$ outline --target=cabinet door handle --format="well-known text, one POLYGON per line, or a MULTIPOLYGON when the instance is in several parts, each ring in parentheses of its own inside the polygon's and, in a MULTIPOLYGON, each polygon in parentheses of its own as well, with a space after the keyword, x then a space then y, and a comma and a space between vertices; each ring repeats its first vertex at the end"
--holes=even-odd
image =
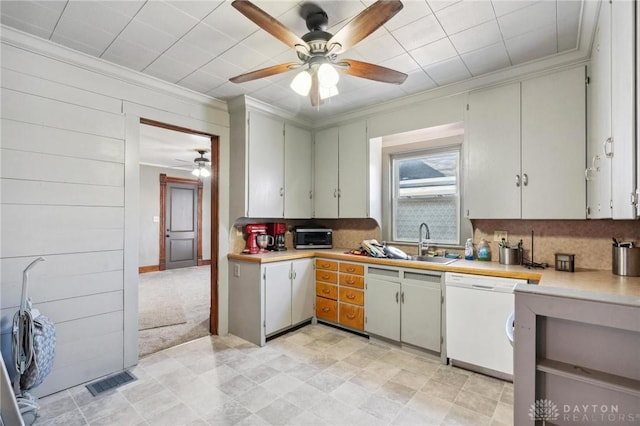
POLYGON ((337 198, 337 189, 338 188, 334 189, 334 196, 333 194, 334 198, 337 198))
POLYGON ((326 313, 330 312, 330 308, 326 307, 323 307, 322 310, 322 312, 326 313))
POLYGON ((330 290, 325 288, 323 290, 322 288, 322 293, 327 294, 331 293, 330 292, 330 290))
POLYGON ((284 189, 282 186, 280 189, 280 195, 281 197, 284 196, 284 189))
POLYGON ((401 301, 403 305, 405 302, 404 296, 404 292, 401 292, 401 301))
POLYGON ((525 172, 525 174, 523 174, 523 186, 528 186, 528 176, 525 172))
POLYGON ((612 150, 613 139, 611 136, 604 141, 603 146, 603 151, 604 153, 606 158, 612 158, 613 156, 613 148, 612 150), (609 148, 606 147, 608 146, 609 148))
POLYGON ((396 300, 396 303, 400 302, 399 301, 399 292, 396 292, 395 296, 396 300))
POLYGON ((354 294, 348 293, 346 294, 346 298, 351 299, 351 300, 355 299, 356 296, 354 294))
POLYGON ((354 314, 346 314, 346 316, 347 318, 352 320, 355 319, 356 315, 354 314))
POLYGON ((520 181, 520 175, 518 174, 517 173, 515 181, 516 187, 520 187, 521 181, 520 183, 521 179, 520 181))

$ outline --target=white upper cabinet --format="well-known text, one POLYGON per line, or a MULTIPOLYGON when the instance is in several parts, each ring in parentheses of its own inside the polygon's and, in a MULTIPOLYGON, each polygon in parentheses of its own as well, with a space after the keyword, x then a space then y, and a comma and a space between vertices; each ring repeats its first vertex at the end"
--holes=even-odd
POLYGON ((284 122, 259 113, 249 112, 248 153, 248 217, 281 218, 284 214, 284 122))
POLYGON ((584 177, 586 136, 585 132, 586 118, 585 71, 583 66, 516 83, 470 93, 467 123, 467 182, 465 196, 467 216, 471 218, 510 219, 585 219, 585 181, 584 177))
POLYGON ((593 46, 589 71, 589 138, 587 152, 587 196, 588 218, 634 219, 637 215, 634 195, 637 189, 637 178, 635 110, 635 41, 633 37, 635 25, 635 2, 615 1, 611 3, 602 2, 593 46))
POLYGON ((284 143, 284 217, 290 219, 299 219, 310 218, 312 215, 312 168, 313 164, 312 157, 312 144, 311 131, 288 124, 285 124, 284 143))
POLYGON ((500 218, 505 219, 520 218, 520 189, 516 182, 520 179, 520 83, 515 83, 504 86, 470 93, 467 126, 467 181, 465 202, 469 218, 500 218))
POLYGON ((369 141, 367 137, 366 121, 360 121, 336 127, 323 129, 315 133, 314 156, 315 168, 314 191, 314 218, 363 218, 372 217, 379 220, 379 194, 381 190, 379 182, 381 146, 379 141, 369 141))
POLYGON ((230 182, 230 190, 233 195, 230 199, 230 212, 233 220, 242 217, 273 219, 291 218, 296 219, 310 218, 312 214, 312 147, 311 132, 278 116, 246 107, 246 99, 240 98, 229 103, 231 115, 230 182))
POLYGON ((578 67, 522 82, 522 102, 521 106, 522 122, 521 158, 523 176, 522 193, 522 217, 529 219, 585 219, 586 193, 584 176, 586 141, 586 106, 585 67, 578 67))

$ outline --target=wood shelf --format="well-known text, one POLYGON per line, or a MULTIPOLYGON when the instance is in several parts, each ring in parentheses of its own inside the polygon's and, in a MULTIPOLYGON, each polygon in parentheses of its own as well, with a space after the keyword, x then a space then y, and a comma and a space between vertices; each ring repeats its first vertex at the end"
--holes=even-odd
POLYGON ((640 397, 640 380, 633 379, 612 374, 597 370, 588 369, 575 365, 549 359, 539 360, 536 367, 538 371, 559 376, 595 386, 631 395, 636 397, 640 397))

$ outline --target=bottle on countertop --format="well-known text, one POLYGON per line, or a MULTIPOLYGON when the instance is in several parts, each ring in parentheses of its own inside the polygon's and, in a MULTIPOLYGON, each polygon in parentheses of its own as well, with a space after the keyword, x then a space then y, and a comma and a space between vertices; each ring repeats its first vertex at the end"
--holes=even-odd
POLYGON ((472 260, 474 259, 473 254, 473 242, 471 238, 466 239, 465 248, 465 260, 472 260))
POLYGON ((487 243, 485 239, 481 239, 481 240, 478 246, 477 257, 479 261, 490 261, 491 259, 491 253, 489 244, 487 243))

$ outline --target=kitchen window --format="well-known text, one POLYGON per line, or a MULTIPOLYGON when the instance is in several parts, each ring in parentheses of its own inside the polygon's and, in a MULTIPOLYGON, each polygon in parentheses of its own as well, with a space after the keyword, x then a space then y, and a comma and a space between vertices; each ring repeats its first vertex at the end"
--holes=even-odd
POLYGON ((431 243, 443 245, 460 245, 460 146, 456 145, 442 148, 428 149, 406 153, 395 153, 390 156, 390 193, 392 210, 390 215, 391 239, 396 242, 414 243, 418 241, 418 230, 421 223, 428 223, 431 243))

